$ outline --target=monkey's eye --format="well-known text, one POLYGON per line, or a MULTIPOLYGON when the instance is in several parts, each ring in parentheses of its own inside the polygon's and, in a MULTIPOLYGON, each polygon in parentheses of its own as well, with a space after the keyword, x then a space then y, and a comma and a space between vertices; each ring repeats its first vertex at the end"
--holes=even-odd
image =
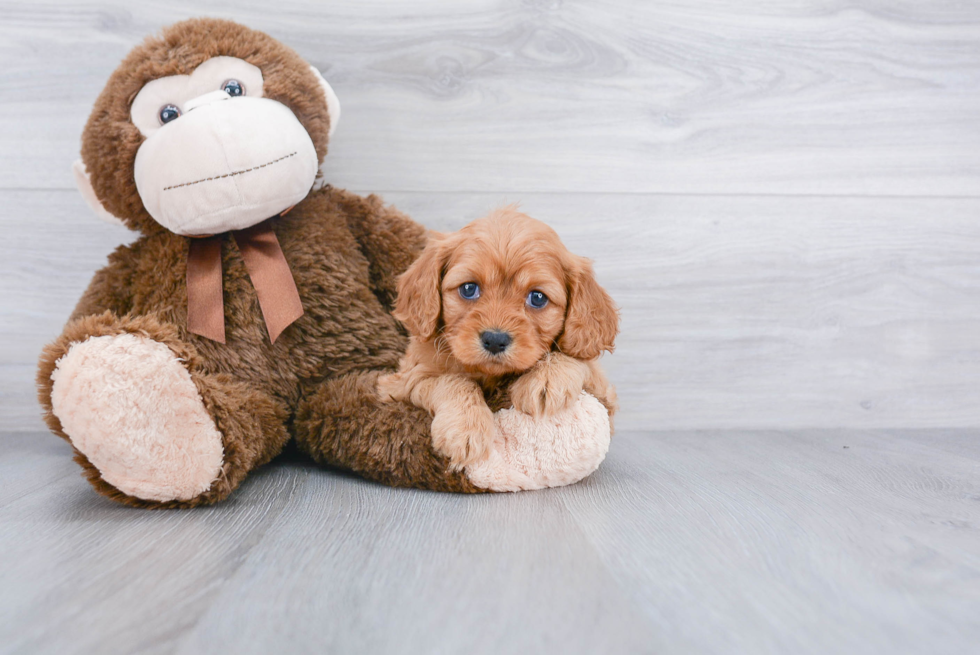
POLYGON ((172 104, 167 104, 160 109, 159 114, 159 119, 162 124, 166 124, 178 118, 182 113, 179 107, 172 104))
POLYGON ((465 283, 459 287, 459 295, 466 300, 474 300, 480 297, 480 289, 478 284, 474 283, 465 283))
POLYGON ((545 294, 539 291, 535 290, 529 293, 525 303, 534 308, 539 309, 545 307, 549 300, 545 294))
POLYGON ((232 97, 239 97, 245 95, 245 90, 243 85, 236 79, 229 79, 222 84, 222 89, 232 97))

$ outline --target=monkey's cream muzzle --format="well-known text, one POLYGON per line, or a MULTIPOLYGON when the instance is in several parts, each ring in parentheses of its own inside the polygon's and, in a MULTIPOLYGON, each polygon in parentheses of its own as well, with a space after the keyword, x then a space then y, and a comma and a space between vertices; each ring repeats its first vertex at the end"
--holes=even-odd
MULTIPOLYGON (((187 332, 225 343, 222 257, 223 245, 229 235, 235 241, 252 283, 272 342, 303 313, 302 301, 274 228, 275 218, 310 194, 318 169, 318 155, 309 133, 286 105, 263 97, 264 85, 262 71, 256 66, 236 57, 218 56, 206 60, 189 73, 150 79, 130 102, 130 119, 144 139, 135 156, 134 175, 137 190, 149 215, 166 229, 189 238, 187 256, 187 332)), ((83 197, 100 217, 111 222, 126 224, 107 210, 97 195, 85 164, 80 160, 73 164, 73 174, 83 197)), ((309 68, 322 89, 331 137, 340 116, 340 104, 331 87, 314 67, 309 68)))
POLYGON ((145 207, 152 218, 172 232, 187 236, 214 234, 251 227, 305 199, 313 185, 318 168, 318 159, 314 144, 306 130, 288 107, 276 101, 259 97, 231 97, 223 90, 205 93, 183 104, 183 115, 152 132, 138 149, 134 171, 136 186, 145 207))

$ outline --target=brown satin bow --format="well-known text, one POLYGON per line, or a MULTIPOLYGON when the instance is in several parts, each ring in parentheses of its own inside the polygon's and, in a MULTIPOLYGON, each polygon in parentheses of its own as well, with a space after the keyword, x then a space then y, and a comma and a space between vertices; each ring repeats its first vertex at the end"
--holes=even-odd
MULTIPOLYGON (((293 277, 271 225, 272 218, 254 226, 232 232, 255 290, 272 344, 285 328, 302 316, 304 311, 293 277)), ((190 332, 221 343, 225 343, 225 334, 221 250, 223 234, 200 238, 191 238, 187 263, 188 328, 190 332)))

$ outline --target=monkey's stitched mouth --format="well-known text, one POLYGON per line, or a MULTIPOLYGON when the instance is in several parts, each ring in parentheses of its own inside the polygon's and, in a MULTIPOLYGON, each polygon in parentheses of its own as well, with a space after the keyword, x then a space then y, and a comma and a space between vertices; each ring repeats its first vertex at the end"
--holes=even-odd
POLYGON ((222 175, 205 178, 191 182, 184 183, 166 187, 162 190, 165 191, 190 186, 209 181, 221 179, 236 176, 270 166, 277 163, 299 154, 295 151, 289 154, 273 160, 261 165, 229 173, 222 175))

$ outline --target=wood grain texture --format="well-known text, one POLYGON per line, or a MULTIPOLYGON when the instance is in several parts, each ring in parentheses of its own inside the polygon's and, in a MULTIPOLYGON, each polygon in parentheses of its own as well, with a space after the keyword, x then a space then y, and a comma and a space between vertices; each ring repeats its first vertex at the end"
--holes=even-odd
POLYGON ((38 3, 3 0, 0 13, 0 217, 7 247, 0 258, 0 653, 195 653, 201 652, 488 653, 974 653, 980 640, 980 304, 980 4, 954 1, 808 0, 802 2, 513 0, 216 1, 38 3), (624 404, 610 455, 596 475, 570 489, 476 498, 391 490, 287 457, 257 472, 224 505, 185 512, 146 512, 119 507, 97 496, 81 478, 66 444, 42 431, 32 385, 37 352, 57 334, 95 269, 131 233, 96 222, 73 188, 69 171, 90 106, 120 59, 146 35, 175 20, 202 14, 232 18, 281 38, 324 72, 345 110, 323 170, 326 181, 361 192, 378 192, 431 228, 453 229, 505 202, 521 201, 527 212, 554 225, 572 250, 595 259, 600 280, 623 307, 623 331, 616 354, 605 361, 624 404))
POLYGON ((270 4, 255 0, 231 3, 103 1, 43 4, 9 0, 0 5, 0 185, 4 188, 70 188, 69 163, 77 156, 79 135, 90 108, 110 72, 133 45, 162 26, 190 16, 205 14, 236 19, 280 38, 325 72, 343 102, 344 114, 324 170, 337 186, 389 190, 538 192, 559 191, 901 195, 980 195, 980 132, 975 125, 980 96, 980 6, 975 3, 818 0, 792 3, 703 0, 607 1, 517 0, 312 2, 291 0, 270 4))
POLYGON ((2 435, 4 467, 33 472, 31 479, 3 479, 3 496, 15 498, 0 507, 0 637, 0 653, 111 653, 168 652, 170 643, 194 626, 208 607, 217 589, 241 564, 308 472, 288 469, 260 472, 250 481, 249 491, 236 497, 227 508, 180 512, 136 512, 95 496, 70 458, 70 447, 49 435, 2 435), (234 521, 219 521, 215 512, 234 512, 234 521), (72 475, 62 476, 64 465, 71 465, 72 475))
POLYGON ((573 520, 554 495, 511 496, 505 499, 411 492, 407 494, 348 479, 325 478, 315 474, 316 485, 303 490, 262 546, 273 556, 256 558, 225 586, 209 612, 176 652, 195 653, 210 651, 216 643, 256 652, 273 650, 348 653, 447 653, 642 652, 654 638, 635 608, 619 590, 573 520))
MULTIPOLYGON (((434 229, 452 230, 504 203, 523 199, 523 209, 554 226, 572 251, 594 258, 599 278, 622 307, 622 330, 616 353, 604 362, 621 396, 622 411, 617 424, 624 429, 863 427, 963 427, 980 425, 976 389, 980 388, 980 224, 980 199, 673 196, 630 194, 463 194, 385 193, 386 199, 434 229)), ((34 363, 42 346, 56 336, 92 274, 116 245, 133 238, 128 231, 96 222, 74 191, 0 191, 0 205, 32 220, 10 226, 7 233, 18 246, 18 255, 0 262, 0 295, 5 315, 0 351, 0 401, 6 429, 35 429, 40 426, 33 388, 34 363)))
MULTIPOLYGON (((980 424, 976 291, 978 286, 977 177, 980 151, 975 117, 980 98, 980 11, 963 3, 808 2, 799 4, 707 2, 454 2, 348 3, 283 2, 271 13, 266 3, 213 4, 205 13, 236 18, 284 39, 326 72, 342 97, 345 115, 324 168, 325 180, 361 191, 378 191, 426 224, 451 230, 502 201, 523 201, 529 212, 557 226, 574 250, 590 256, 625 312, 619 351, 607 363, 625 401, 620 425, 627 428, 838 427, 972 426, 980 424), (877 193, 923 197, 825 197, 877 193)), ((55 336, 90 277, 113 247, 132 236, 95 222, 71 187, 68 171, 88 109, 112 68, 134 43, 162 25, 204 11, 198 3, 73 3, 65 6, 6 1, 0 8, 0 52, 8 64, 0 76, 0 221, 14 246, 0 264, 0 412, 5 429, 34 429, 40 425, 33 395, 33 365, 41 345, 55 336)))
MULTIPOLYGON (((715 432, 675 433, 628 440, 632 461, 619 460, 581 490, 563 497, 615 575, 668 642, 690 652, 869 653, 970 652, 980 635, 980 551, 976 519, 980 448, 972 432, 966 458, 920 445, 921 433, 898 435, 886 432, 804 431, 747 433, 715 432), (869 611, 880 619, 869 624, 869 611)), ((931 437, 945 443, 949 433, 931 437)))
POLYGON ((973 431, 811 431, 694 431, 620 434, 601 469, 583 483, 562 489, 485 497, 468 497, 389 489, 297 461, 279 461, 259 471, 226 504, 201 510, 149 512, 118 507, 97 496, 77 473, 65 475, 68 447, 46 433, 0 434, 0 473, 31 469, 38 478, 0 476, 0 653, 197 653, 201 652, 486 653, 824 653, 828 652, 972 654, 980 637, 980 444, 973 431))

